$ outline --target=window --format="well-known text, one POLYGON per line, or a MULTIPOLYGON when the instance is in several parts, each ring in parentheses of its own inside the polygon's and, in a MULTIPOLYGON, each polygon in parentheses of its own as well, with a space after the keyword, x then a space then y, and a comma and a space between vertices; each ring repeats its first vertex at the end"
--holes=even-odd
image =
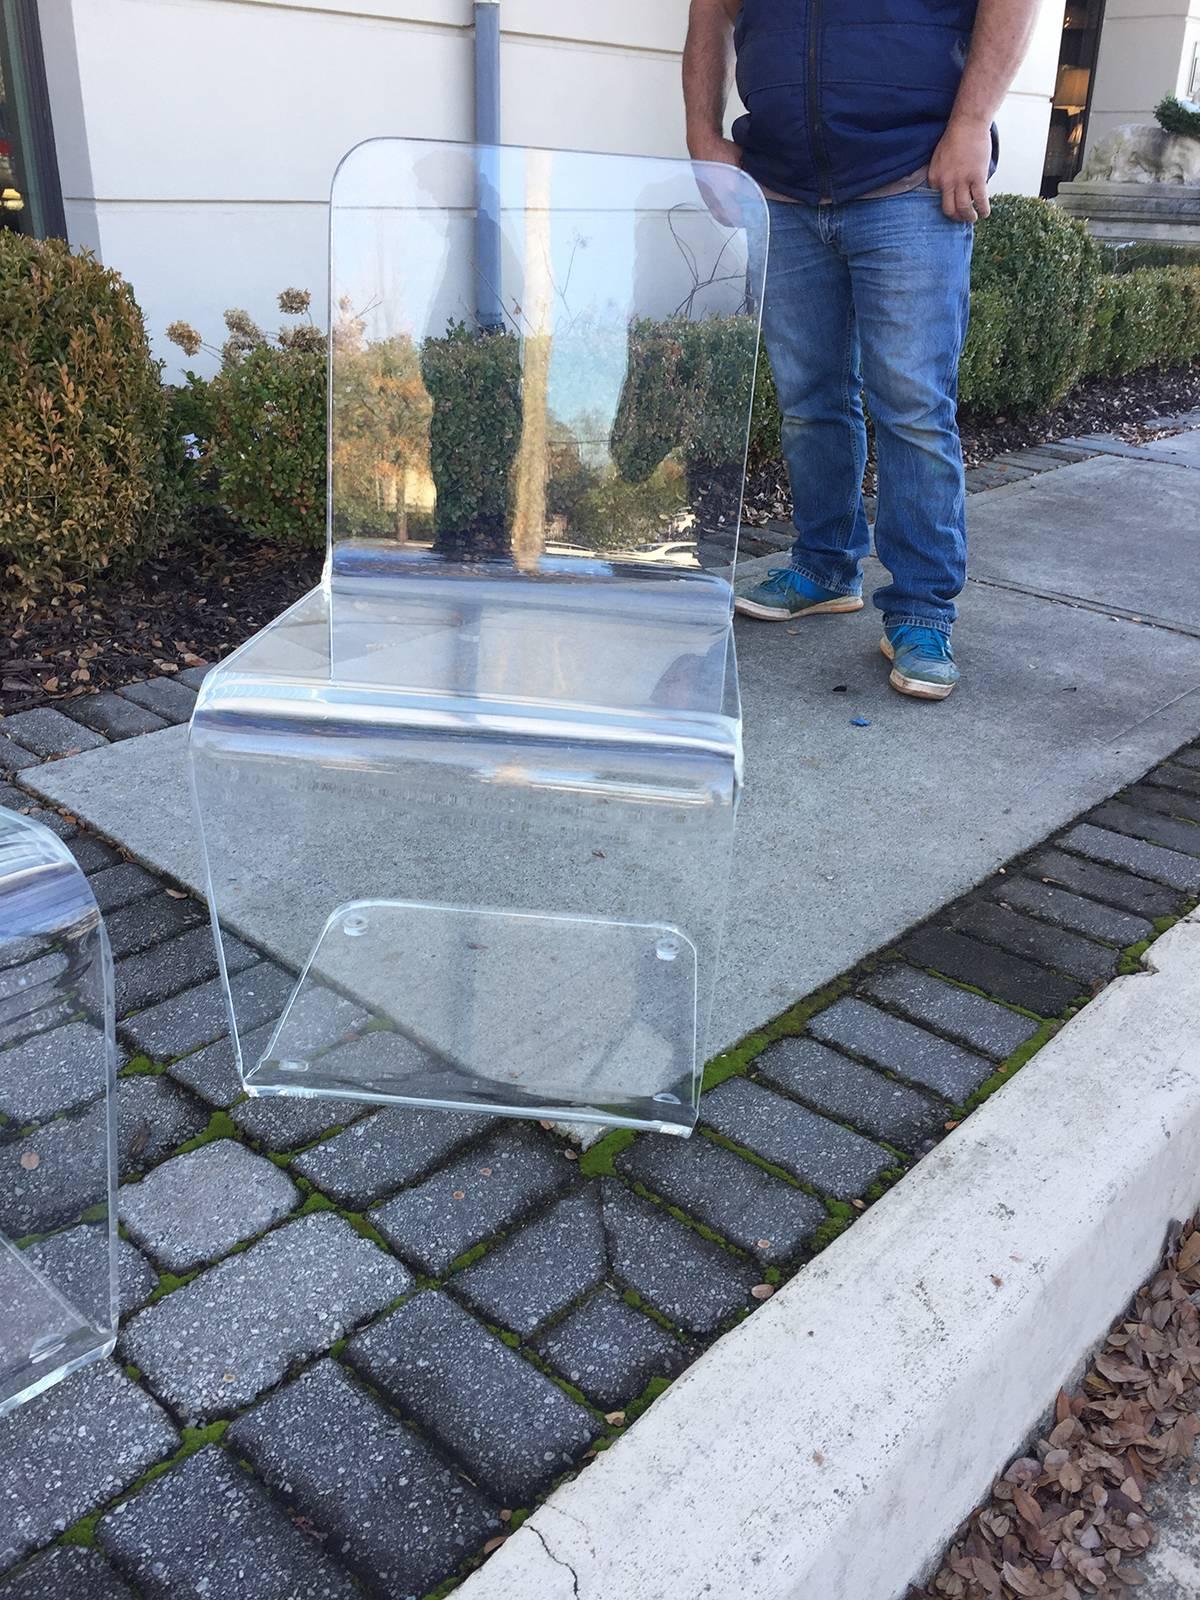
POLYGON ((1081 163, 1104 9, 1105 0, 1069 0, 1065 11, 1057 79, 1053 102, 1041 193, 1046 197, 1053 197, 1062 183, 1072 180, 1078 173, 1081 163))
POLYGON ((0 227, 12 228, 40 237, 66 234, 38 19, 36 0, 0 0, 0 227))

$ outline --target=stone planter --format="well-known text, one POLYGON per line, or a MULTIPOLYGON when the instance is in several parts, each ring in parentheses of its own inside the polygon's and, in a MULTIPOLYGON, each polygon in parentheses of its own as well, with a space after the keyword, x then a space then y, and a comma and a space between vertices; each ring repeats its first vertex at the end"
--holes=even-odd
POLYGON ((1154 126, 1128 125, 1118 129, 1091 151, 1078 178, 1060 188, 1058 202, 1066 212, 1085 221, 1095 238, 1124 241, 1145 240, 1166 243, 1200 244, 1200 140, 1168 133, 1154 126))

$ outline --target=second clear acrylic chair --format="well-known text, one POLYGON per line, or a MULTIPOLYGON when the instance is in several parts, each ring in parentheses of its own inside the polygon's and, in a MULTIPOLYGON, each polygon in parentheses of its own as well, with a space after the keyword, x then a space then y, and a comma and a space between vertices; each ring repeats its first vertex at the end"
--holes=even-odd
POLYGON ((0 807, 0 1415, 87 1363, 110 1352, 116 1339, 115 1126, 115 1050, 112 964, 103 925, 90 885, 65 844, 48 827, 0 807))
POLYGON ((359 147, 341 165, 332 194, 329 548, 323 583, 206 678, 189 735, 192 773, 215 924, 269 952, 287 974, 276 1016, 230 987, 244 1085, 251 1094, 313 1094, 691 1132, 726 898, 742 756, 731 590, 758 340, 767 221, 761 192, 737 170, 650 159, 381 139, 359 147))

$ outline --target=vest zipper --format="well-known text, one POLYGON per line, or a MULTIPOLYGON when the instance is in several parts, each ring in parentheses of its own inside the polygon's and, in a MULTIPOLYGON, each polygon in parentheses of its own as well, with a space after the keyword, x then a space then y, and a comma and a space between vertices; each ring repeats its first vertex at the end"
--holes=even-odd
POLYGON ((808 15, 808 102, 810 139, 819 183, 820 200, 831 200, 831 178, 819 110, 819 80, 820 0, 809 0, 808 15))

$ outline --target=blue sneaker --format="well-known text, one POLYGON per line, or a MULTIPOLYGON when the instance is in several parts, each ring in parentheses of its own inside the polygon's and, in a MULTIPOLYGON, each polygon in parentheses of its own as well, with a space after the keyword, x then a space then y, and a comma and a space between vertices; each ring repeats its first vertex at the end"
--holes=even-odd
POLYGON ((881 652, 893 665, 889 680, 892 687, 904 694, 919 698, 944 699, 951 693, 958 681, 960 674, 953 657, 950 636, 930 626, 903 625, 888 629, 880 643, 881 652))
POLYGON ((862 609, 863 601, 860 595, 840 594, 817 585, 793 569, 785 567, 770 570, 765 580, 752 585, 748 582, 735 590, 735 609, 738 613, 763 620, 775 621, 810 615, 854 612, 862 609))

